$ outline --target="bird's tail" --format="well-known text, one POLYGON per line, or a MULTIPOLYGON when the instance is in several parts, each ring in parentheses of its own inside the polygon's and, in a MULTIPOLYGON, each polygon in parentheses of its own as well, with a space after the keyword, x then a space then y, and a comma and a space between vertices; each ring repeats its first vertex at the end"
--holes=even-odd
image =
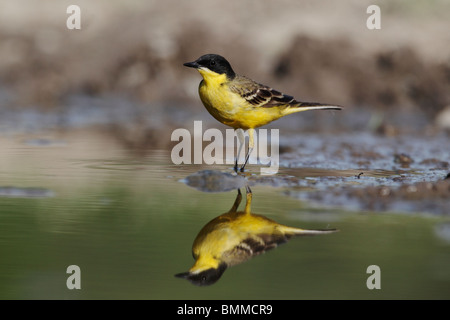
POLYGON ((340 231, 337 229, 303 229, 291 227, 285 227, 284 232, 292 236, 316 235, 334 233, 340 231))
POLYGON ((295 102, 297 103, 290 104, 286 111, 287 111, 287 114, 311 110, 340 110, 344 109, 341 106, 337 105, 333 105, 320 103, 310 102, 295 102))

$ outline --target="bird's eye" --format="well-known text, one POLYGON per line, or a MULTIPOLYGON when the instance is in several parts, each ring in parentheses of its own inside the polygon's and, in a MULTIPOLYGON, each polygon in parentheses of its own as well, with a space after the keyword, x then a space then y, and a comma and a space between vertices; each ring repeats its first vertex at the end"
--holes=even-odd
POLYGON ((217 63, 213 60, 211 60, 210 63, 211 66, 213 66, 217 63))

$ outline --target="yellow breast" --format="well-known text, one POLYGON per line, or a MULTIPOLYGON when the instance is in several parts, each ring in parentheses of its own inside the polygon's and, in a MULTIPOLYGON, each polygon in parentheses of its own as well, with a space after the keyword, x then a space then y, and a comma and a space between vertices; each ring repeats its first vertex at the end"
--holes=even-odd
POLYGON ((272 108, 256 107, 247 102, 243 97, 236 93, 231 91, 228 86, 226 74, 218 74, 206 69, 198 69, 204 80, 200 83, 199 90, 200 97, 204 105, 209 112, 215 119, 224 124, 236 128, 241 128, 245 130, 251 128, 256 128, 264 125, 283 116, 278 108, 272 108))
POLYGON ((204 79, 200 84, 199 89, 199 94, 202 102, 211 115, 217 120, 227 125, 236 118, 236 109, 233 97, 226 84, 226 74, 220 75, 209 70, 199 70, 204 79))

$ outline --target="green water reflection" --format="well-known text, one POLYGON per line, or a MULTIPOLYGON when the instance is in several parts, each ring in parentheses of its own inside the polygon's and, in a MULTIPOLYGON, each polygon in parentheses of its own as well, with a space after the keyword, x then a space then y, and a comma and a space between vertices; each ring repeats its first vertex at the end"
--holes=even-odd
POLYGON ((243 196, 239 188, 234 203, 229 211, 213 219, 202 228, 194 241, 192 251, 195 263, 187 272, 180 273, 175 276, 186 279, 198 286, 212 285, 219 280, 228 267, 235 266, 276 247, 281 244, 285 243, 293 237, 300 236, 333 233, 338 229, 308 230, 282 225, 262 215, 255 214, 251 211, 252 193, 251 188, 246 186, 246 203, 243 211, 238 211, 243 196))
POLYGON ((52 192, 40 197, 0 197, 0 299, 302 299, 450 298, 450 247, 433 233, 436 219, 419 216, 392 214, 362 214, 330 209, 310 208, 305 204, 282 195, 279 189, 260 186, 253 187, 253 210, 283 224, 310 229, 339 228, 340 232, 329 236, 303 237, 228 270, 215 285, 207 287, 198 287, 173 276, 192 265, 191 245, 201 226, 229 209, 235 198, 235 191, 216 193, 201 192, 178 181, 199 170, 190 166, 172 166, 166 152, 153 152, 145 158, 135 159, 128 156, 126 150, 99 147, 91 141, 91 146, 75 150, 66 146, 34 148, 14 145, 6 146, 0 160, 1 186, 13 186, 19 188, 39 187, 52 192), (381 290, 370 290, 366 287, 367 267, 375 264, 381 268, 381 290), (81 290, 69 290, 66 286, 68 265, 78 265, 81 270, 81 290))

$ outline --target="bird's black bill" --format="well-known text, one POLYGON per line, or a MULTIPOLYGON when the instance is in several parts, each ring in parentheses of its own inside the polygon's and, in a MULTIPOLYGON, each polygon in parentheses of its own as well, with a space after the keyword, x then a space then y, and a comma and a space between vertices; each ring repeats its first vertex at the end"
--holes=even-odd
POLYGON ((180 278, 187 279, 190 274, 188 273, 190 272, 185 272, 181 273, 175 274, 175 277, 180 278))
POLYGON ((227 268, 227 265, 224 263, 220 263, 218 268, 210 268, 198 273, 183 272, 175 275, 174 277, 183 278, 189 281, 193 284, 199 286, 206 286, 211 285, 218 281, 221 277, 224 272, 227 268))
POLYGON ((184 66, 194 68, 198 68, 199 66, 199 64, 195 61, 191 62, 188 62, 183 64, 184 66))

